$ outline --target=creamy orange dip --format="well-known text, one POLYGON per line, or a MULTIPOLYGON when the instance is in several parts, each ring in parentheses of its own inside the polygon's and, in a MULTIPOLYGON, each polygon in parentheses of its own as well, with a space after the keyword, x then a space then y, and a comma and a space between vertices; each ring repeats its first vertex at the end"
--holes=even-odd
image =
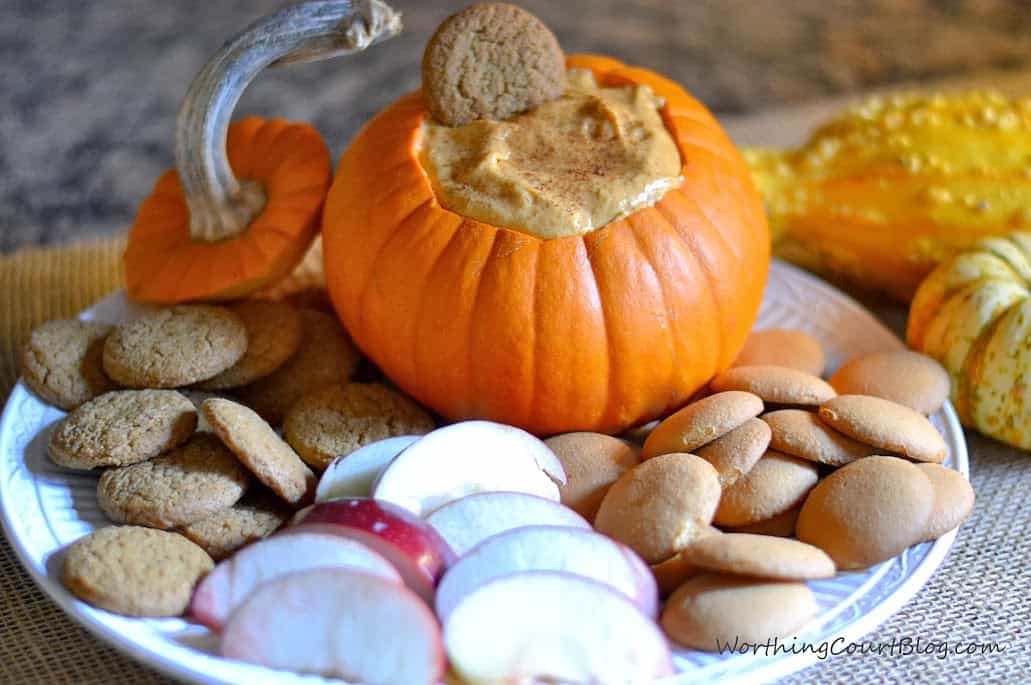
POLYGON ((546 239, 585 234, 658 201, 668 190, 681 184, 681 159, 677 145, 665 126, 660 113, 662 102, 647 86, 600 87, 589 70, 570 70, 565 95, 506 121, 478 120, 459 127, 449 127, 427 120, 422 128, 420 157, 442 206, 465 216, 546 239))

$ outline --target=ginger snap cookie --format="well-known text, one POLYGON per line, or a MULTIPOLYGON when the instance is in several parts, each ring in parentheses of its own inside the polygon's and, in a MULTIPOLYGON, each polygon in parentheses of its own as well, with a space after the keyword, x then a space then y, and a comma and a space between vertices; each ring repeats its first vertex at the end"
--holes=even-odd
POLYGON ((103 356, 104 370, 112 378, 123 385, 136 388, 168 388, 188 385, 210 378, 234 365, 245 353, 248 343, 246 328, 240 317, 223 307, 207 305, 181 305, 158 310, 115 328, 105 341, 103 356))
POLYGON ((820 478, 815 463, 770 450, 753 467, 747 474, 723 491, 714 519, 715 524, 721 526, 744 526, 771 518, 801 503, 820 478))
POLYGON ((815 616, 818 609, 815 596, 805 583, 755 579, 728 575, 707 573, 688 580, 667 601, 660 619, 661 626, 671 639, 685 646, 715 653, 721 645, 743 643, 762 644, 774 637, 790 636, 815 616))
POLYGON ((726 533, 698 539, 681 552, 686 562, 707 571, 781 580, 809 580, 833 577, 835 573, 835 565, 829 556, 820 548, 795 540, 778 537, 744 533, 726 533))
POLYGON ((841 394, 867 395, 884 398, 909 407, 928 416, 940 410, 950 393, 950 379, 948 374, 938 362, 928 356, 909 350, 899 350, 890 352, 875 353, 851 360, 838 369, 828 382, 841 394))
POLYGON ((249 543, 266 537, 285 525, 292 513, 286 506, 268 491, 257 494, 248 493, 245 497, 231 507, 220 511, 184 527, 179 530, 181 534, 202 548, 216 561, 222 560, 249 543))
POLYGON ((308 309, 300 309, 303 332, 302 341, 297 351, 280 367, 267 376, 237 390, 237 394, 243 403, 252 408, 267 421, 274 425, 281 423, 289 409, 303 396, 328 385, 347 382, 355 372, 361 359, 360 354, 336 318, 326 313, 308 309))
POLYGON ((714 394, 689 404, 659 423, 644 442, 641 455, 644 460, 662 454, 677 452, 689 453, 743 425, 748 419, 757 417, 763 410, 763 401, 756 395, 749 392, 730 391, 714 394))
POLYGON ((839 466, 876 453, 877 448, 864 444, 838 432, 820 420, 814 412, 797 409, 783 409, 764 414, 761 418, 771 429, 771 447, 783 453, 831 466, 839 466))
POLYGON ((706 461, 692 454, 672 453, 647 460, 623 474, 609 489, 601 503, 594 522, 596 530, 629 546, 651 565, 667 560, 699 536, 709 533, 712 518, 720 499, 720 487, 716 470, 706 461))
POLYGON ((761 419, 753 418, 747 420, 744 424, 706 445, 695 450, 696 454, 712 464, 718 473, 721 487, 726 488, 748 473, 758 460, 763 456, 770 444, 771 434, 770 427, 761 419))
POLYGON ((409 398, 380 384, 350 383, 346 385, 331 385, 316 391, 298 401, 284 420, 283 433, 286 440, 306 463, 319 470, 325 469, 334 458, 345 456, 371 442, 402 435, 423 435, 436 427, 430 416, 409 398))
POLYGON ((935 463, 922 463, 915 465, 930 479, 934 492, 934 502, 927 524, 924 540, 931 541, 958 527, 971 514, 975 501, 975 493, 966 477, 955 470, 935 463))
POLYGON ((96 322, 67 319, 46 322, 32 330, 21 357, 21 374, 27 386, 46 402, 65 410, 71 410, 91 399, 116 388, 116 384, 104 372, 102 359, 105 340, 113 326, 96 322))
POLYGON ((101 475, 97 488, 98 502, 102 510, 112 521, 165 529, 185 526, 233 505, 242 497, 250 479, 245 468, 214 435, 202 433, 193 436, 189 441, 166 454, 151 460, 108 470, 101 475))
POLYGON ((626 441, 604 434, 588 432, 574 432, 551 437, 545 441, 561 462, 566 475, 566 483, 559 486, 561 502, 589 520, 593 519, 609 487, 625 472, 639 463, 639 449, 626 441))
POLYGON ((900 458, 884 456, 871 456, 844 466, 825 477, 810 493, 799 514, 796 530, 799 539, 819 547, 829 554, 839 568, 847 570, 865 568, 894 557, 910 546, 925 539, 935 500, 935 487, 922 470, 912 463, 900 458))
POLYGON ((259 480, 288 503, 299 506, 310 500, 313 495, 317 480, 315 476, 291 447, 256 413, 247 407, 226 399, 216 398, 204 402, 200 410, 220 439, 259 480))
POLYGON ((751 332, 733 366, 773 365, 793 368, 815 376, 822 376, 826 365, 825 354, 819 342, 809 334, 793 329, 774 328, 751 332))
POLYGON ((209 391, 233 388, 251 383, 270 374, 285 363, 299 348, 303 334, 301 316, 295 308, 287 303, 258 300, 246 300, 229 306, 230 310, 241 318, 246 330, 248 343, 245 354, 232 366, 211 378, 196 384, 196 388, 209 391))
POLYGON ((709 385, 715 392, 736 391, 752 392, 768 404, 798 406, 817 406, 835 396, 836 392, 828 383, 817 376, 789 367, 771 365, 736 366, 716 376, 709 385))
POLYGON ((450 126, 459 126, 477 119, 502 120, 562 95, 565 88, 565 57, 554 34, 536 17, 523 9, 507 3, 479 3, 470 6, 447 18, 437 29, 427 44, 422 61, 422 90, 427 107, 437 121, 450 126))
POLYGON ((62 581, 73 594, 93 606, 124 615, 138 617, 165 617, 182 615, 187 608, 195 585, 214 565, 210 556, 197 545, 176 533, 135 526, 109 526, 95 531, 73 543, 69 548, 63 564, 62 581))
POLYGON ((109 392, 83 404, 59 422, 49 439, 48 452, 51 461, 66 468, 81 469, 127 465, 150 459, 175 447, 187 440, 193 433, 197 423, 197 414, 192 403, 184 396, 173 390, 124 390, 109 392))
POLYGON ((214 431, 203 414, 200 410, 203 402, 209 399, 220 398, 227 398, 223 393, 211 392, 187 388, 177 390, 192 403, 197 413, 197 421, 196 432, 205 432, 210 433, 214 431))
POLYGON ((948 451, 944 439, 927 417, 915 410, 883 398, 863 395, 841 395, 821 404, 819 411, 819 419, 834 429, 854 439, 892 453, 900 454, 914 460, 938 463, 943 461, 948 451))

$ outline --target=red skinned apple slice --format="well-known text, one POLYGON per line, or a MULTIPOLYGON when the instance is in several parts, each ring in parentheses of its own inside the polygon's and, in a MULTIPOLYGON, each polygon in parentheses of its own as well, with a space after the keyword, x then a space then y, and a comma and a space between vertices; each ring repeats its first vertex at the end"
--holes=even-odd
POLYGON ((294 534, 274 536, 244 548, 220 564, 202 580, 195 591, 191 602, 190 613, 196 620, 216 631, 221 630, 229 615, 261 584, 290 573, 313 568, 348 568, 364 571, 401 585, 403 580, 395 567, 384 557, 358 542, 325 532, 302 531, 294 534))
POLYGON ((528 682, 536 678, 549 682, 607 684, 645 683, 672 674, 671 656, 667 641, 655 623, 611 587, 580 576, 552 571, 526 571, 498 578, 470 593, 455 607, 444 624, 444 642, 452 668, 468 683, 528 682))
POLYGON ((426 522, 409 512, 391 503, 365 498, 346 498, 314 504, 297 526, 286 528, 279 535, 284 536, 303 531, 321 531, 348 538, 363 544, 382 555, 393 564, 407 585, 432 605, 435 585, 445 571, 455 561, 455 556, 446 541, 426 522))
POLYGON ((438 616, 443 623, 465 596, 494 579, 522 571, 560 571, 592 579, 610 586, 625 596, 646 615, 654 619, 658 611, 658 593, 655 581, 647 567, 630 549, 600 534, 579 528, 547 526, 530 526, 511 530, 486 539, 458 560, 446 573, 438 586, 435 603, 438 616))
POLYGON ((523 493, 511 492, 489 492, 471 495, 455 500, 432 512, 426 519, 447 541, 456 555, 461 556, 485 539, 511 529, 533 525, 550 525, 583 528, 591 531, 591 525, 581 516, 570 508, 548 499, 523 493))
POLYGON ((559 501, 559 493, 555 482, 565 483, 565 474, 557 458, 544 442, 527 432, 511 426, 485 421, 467 421, 440 428, 426 435, 399 454, 380 475, 372 492, 375 498, 393 502, 422 517, 453 500, 479 492, 502 491, 523 492, 559 501))
POLYGON ((416 595, 399 584, 368 573, 342 569, 314 569, 290 574, 262 585, 233 613, 222 634, 221 649, 223 656, 267 667, 379 685, 435 685, 442 678, 445 666, 439 628, 432 613, 416 595))
POLYGON ((319 479, 315 499, 320 502, 343 497, 370 497, 375 480, 388 464, 402 451, 422 436, 398 436, 368 444, 345 456, 333 460, 319 479))

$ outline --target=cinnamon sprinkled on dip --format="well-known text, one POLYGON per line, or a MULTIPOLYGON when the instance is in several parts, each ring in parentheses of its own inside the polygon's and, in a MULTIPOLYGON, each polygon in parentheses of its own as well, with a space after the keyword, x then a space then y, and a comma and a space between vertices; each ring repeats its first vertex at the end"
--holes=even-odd
POLYGON ((589 70, 570 70, 565 95, 506 121, 478 120, 459 127, 448 127, 427 119, 423 126, 420 156, 440 202, 446 208, 479 221, 524 232, 545 239, 585 234, 657 202, 668 190, 681 184, 681 155, 659 112, 663 103, 646 85, 600 87, 589 70))

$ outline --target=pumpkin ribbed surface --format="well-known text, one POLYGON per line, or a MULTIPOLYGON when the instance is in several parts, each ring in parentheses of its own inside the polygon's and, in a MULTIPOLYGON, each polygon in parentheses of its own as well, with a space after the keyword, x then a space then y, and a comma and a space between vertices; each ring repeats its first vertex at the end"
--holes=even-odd
POLYGON ((992 437, 1024 449, 1031 449, 1031 233, 1017 232, 1003 238, 989 238, 941 265, 920 285, 911 307, 907 335, 909 345, 939 360, 952 375, 952 399, 963 422, 992 437))
POLYGON ((569 57, 568 67, 592 69, 601 85, 645 84, 664 99, 663 117, 682 154, 684 183, 652 206, 586 235, 547 240, 477 222, 442 208, 419 161, 418 142, 426 111, 419 93, 405 96, 374 118, 359 134, 342 157, 324 212, 323 233, 327 286, 340 317, 361 349, 409 394, 450 419, 486 418, 516 425, 540 434, 579 430, 615 431, 654 418, 676 407, 734 359, 757 316, 769 264, 769 238, 764 214, 746 166, 712 115, 678 85, 650 71, 628 67, 606 57, 569 57))

